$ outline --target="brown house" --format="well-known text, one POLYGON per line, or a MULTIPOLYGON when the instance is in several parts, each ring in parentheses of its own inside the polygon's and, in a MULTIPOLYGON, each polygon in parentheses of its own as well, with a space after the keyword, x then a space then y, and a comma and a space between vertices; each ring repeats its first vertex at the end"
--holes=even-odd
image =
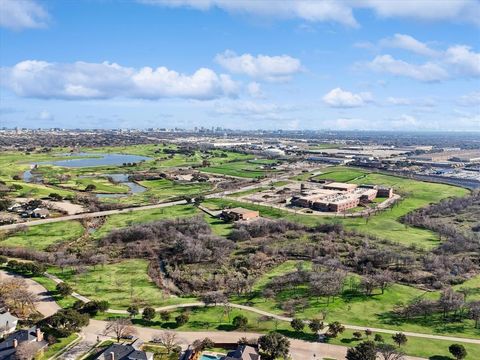
POLYGON ((259 216, 259 211, 255 211, 238 207, 237 208, 227 209, 223 210, 221 215, 223 218, 232 219, 235 221, 242 220, 248 220, 256 218, 260 217, 259 216))

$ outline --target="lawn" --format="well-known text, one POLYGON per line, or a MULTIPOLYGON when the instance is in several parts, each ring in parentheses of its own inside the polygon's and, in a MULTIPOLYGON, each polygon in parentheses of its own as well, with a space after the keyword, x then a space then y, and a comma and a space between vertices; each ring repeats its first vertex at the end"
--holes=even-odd
POLYGON ((348 228, 354 229, 374 235, 380 238, 384 238, 407 245, 413 245, 427 249, 431 249, 439 244, 439 239, 436 234, 428 230, 406 226, 399 221, 400 217, 413 210, 438 202, 444 198, 464 196, 468 194, 468 190, 458 187, 435 183, 430 183, 375 173, 369 173, 364 177, 351 182, 359 184, 363 183, 390 186, 394 187, 394 192, 399 194, 403 197, 401 203, 370 218, 368 222, 361 218, 351 218, 342 220, 348 228))
MULTIPOLYGON (((245 335, 249 339, 249 332, 260 332, 264 333, 275 330, 291 338, 300 338, 309 341, 314 341, 316 336, 306 327, 303 332, 295 332, 291 327, 289 323, 284 321, 275 321, 254 313, 233 308, 229 310, 222 306, 215 307, 196 307, 185 310, 189 317, 189 321, 184 325, 177 327, 174 321, 175 316, 181 314, 182 310, 174 311, 170 312, 170 320, 162 322, 158 316, 152 322, 147 322, 143 320, 138 316, 133 319, 134 324, 141 326, 146 326, 159 329, 173 329, 177 331, 202 331, 207 330, 232 331, 236 330, 232 325, 232 321, 235 316, 240 315, 246 316, 248 320, 245 335)), ((444 356, 448 355, 448 347, 452 342, 441 340, 427 340, 422 338, 408 337, 407 343, 401 349, 409 355, 415 356, 428 357, 437 355, 444 356)), ((346 330, 336 338, 330 339, 328 343, 350 347, 355 345, 362 341, 366 340, 364 333, 361 341, 353 339, 353 330, 346 330)), ((465 359, 470 360, 476 359, 475 355, 480 351, 480 345, 462 343, 470 355, 465 359)), ((391 334, 380 333, 386 343, 392 343, 391 334)), ((102 314, 97 317, 103 319, 111 318, 113 314, 102 314)))
POLYGON ((89 267, 87 271, 83 273, 77 274, 71 269, 62 270, 55 267, 49 267, 48 272, 59 277, 71 285, 80 294, 94 300, 105 300, 109 302, 111 308, 118 309, 124 309, 134 303, 141 307, 148 306, 158 306, 191 301, 191 299, 187 299, 170 297, 162 292, 151 280, 147 274, 148 261, 135 259, 136 260, 125 260, 117 263, 94 267, 89 267))
POLYGON ((199 170, 209 173, 214 173, 224 175, 247 178, 261 178, 266 176, 272 173, 278 172, 274 170, 266 170, 262 168, 265 163, 261 161, 233 161, 235 162, 230 162, 203 168, 199 170))
MULTIPOLYGON (((392 312, 397 305, 406 303, 415 298, 424 296, 437 300, 440 292, 427 292, 406 285, 395 284, 386 289, 383 295, 377 292, 372 296, 348 296, 348 291, 328 305, 323 298, 318 299, 308 295, 306 287, 301 287, 284 291, 277 295, 276 299, 265 299, 262 295, 262 290, 268 287, 272 278, 295 271, 298 261, 287 261, 272 269, 257 280, 252 289, 252 293, 243 298, 239 297, 231 299, 237 303, 244 303, 248 302, 251 306, 277 314, 283 314, 281 306, 284 302, 298 296, 308 300, 307 309, 296 311, 296 317, 307 319, 317 317, 324 311, 326 315, 325 322, 339 321, 346 324, 375 327, 394 330, 457 336, 462 337, 480 337, 480 329, 474 329, 472 321, 468 320, 461 323, 443 323, 438 316, 433 316, 426 319, 415 319, 408 321, 395 317, 392 312)), ((473 289, 480 281, 480 277, 473 279, 469 282, 464 283, 462 287, 469 287, 473 289)), ((349 290, 349 281, 356 281, 357 276, 353 275, 346 280, 345 290, 349 290)), ((310 262, 303 262, 304 269, 311 266, 310 262)), ((471 299, 476 299, 480 294, 471 295, 471 299)))
POLYGON ((361 177, 365 175, 365 172, 361 171, 346 169, 335 170, 331 171, 327 171, 328 169, 327 167, 326 171, 319 175, 313 177, 315 178, 312 178, 316 180, 325 179, 332 180, 338 182, 348 182, 361 177))
POLYGON ((68 346, 74 342, 78 339, 79 339, 79 335, 75 333, 65 338, 56 339, 58 340, 55 344, 51 345, 44 351, 34 359, 39 360, 49 359, 53 356, 58 356, 59 353, 63 351, 68 346))
MULTIPOLYGON (((439 239, 437 235, 429 230, 407 226, 400 222, 400 218, 412 210, 426 206, 431 203, 438 202, 444 198, 456 196, 463 196, 468 194, 468 190, 458 187, 435 183, 429 183, 393 176, 367 172, 360 178, 356 178, 360 170, 353 170, 355 175, 349 175, 352 169, 339 167, 332 167, 332 171, 339 175, 345 173, 344 177, 356 177, 352 182, 360 184, 365 183, 392 186, 395 192, 402 196, 401 202, 394 206, 369 218, 368 222, 363 218, 345 218, 337 217, 335 221, 341 221, 347 228, 370 234, 382 239, 398 242, 407 246, 413 245, 427 250, 439 245, 439 239)), ((260 211, 262 216, 273 218, 281 218, 302 223, 306 225, 313 225, 332 220, 332 218, 301 215, 292 213, 278 209, 231 200, 221 199, 209 199, 205 204, 214 208, 221 208, 225 206, 239 206, 260 211)))
POLYGON ((196 195, 207 192, 211 190, 211 186, 208 182, 194 183, 180 183, 173 181, 165 179, 160 179, 156 180, 151 180, 141 181, 138 183, 148 189, 145 194, 151 195, 159 199, 164 199, 172 197, 181 196, 191 196, 196 195))
MULTIPOLYGON (((449 352, 448 348, 453 342, 443 340, 425 339, 411 336, 407 338, 407 343, 400 348, 405 354, 413 356, 429 358, 433 359, 434 356, 440 357, 437 360, 447 360, 451 359, 451 355, 449 352)), ((353 335, 354 330, 346 329, 343 333, 336 338, 329 339, 328 343, 343 346, 352 347, 363 341, 367 340, 367 338, 363 332, 360 340, 355 339, 353 335)), ((464 343, 462 343, 468 354, 465 360, 474 360, 478 359, 477 355, 480 354, 480 345, 464 343)), ((385 343, 395 345, 390 334, 377 333, 383 337, 385 343)), ((369 336, 369 340, 373 340, 375 333, 369 336)))
POLYGON ((16 246, 32 248, 38 250, 44 250, 53 244, 77 239, 83 234, 84 230, 83 226, 77 221, 66 221, 62 222, 48 223, 45 224, 28 227, 26 231, 19 232, 0 241, 0 246, 16 246))
POLYGON ((111 183, 108 179, 99 177, 101 178, 76 178, 64 183, 59 184, 59 186, 73 189, 83 191, 87 186, 91 185, 95 186, 95 190, 91 191, 94 193, 128 193, 129 189, 126 185, 119 184, 115 184, 111 183))

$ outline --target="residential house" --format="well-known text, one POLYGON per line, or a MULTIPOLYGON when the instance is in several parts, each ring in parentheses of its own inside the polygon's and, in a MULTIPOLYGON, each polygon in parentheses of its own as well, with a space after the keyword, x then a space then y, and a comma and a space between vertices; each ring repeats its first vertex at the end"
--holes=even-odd
POLYGON ((19 345, 25 343, 29 343, 33 344, 37 347, 38 351, 47 347, 48 343, 43 339, 43 334, 38 327, 34 326, 33 328, 20 330, 14 332, 10 335, 2 342, 0 344, 0 360, 16 360, 16 352, 19 345))
POLYGON ((130 344, 113 344, 108 347, 98 355, 95 359, 102 360, 154 360, 154 354, 150 352, 146 352, 141 350, 143 343, 141 340, 137 339, 130 344))
POLYGON ((260 217, 259 216, 259 211, 255 211, 238 207, 237 208, 227 209, 223 210, 221 215, 222 217, 227 219, 231 219, 235 221, 242 220, 248 220, 256 218, 260 217))
POLYGON ((18 322, 18 318, 14 316, 9 312, 7 311, 8 312, 1 313, 0 316, 0 337, 3 336, 13 333, 15 330, 18 322))
POLYGON ((236 350, 232 351, 231 351, 224 357, 220 358, 220 360, 260 360, 260 356, 256 348, 253 347, 248 345, 239 345, 236 350))

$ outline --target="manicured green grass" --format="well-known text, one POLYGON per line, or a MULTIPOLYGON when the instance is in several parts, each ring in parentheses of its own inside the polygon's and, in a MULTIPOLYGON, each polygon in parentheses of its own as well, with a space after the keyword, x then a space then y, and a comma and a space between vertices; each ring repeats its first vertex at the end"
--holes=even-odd
POLYGON ((91 191, 94 193, 128 193, 129 189, 126 185, 118 184, 114 184, 109 181, 105 178, 76 178, 67 182, 60 184, 60 186, 70 188, 76 190, 85 190, 86 186, 93 185, 95 186, 95 190, 91 191))
POLYGON ((16 246, 32 248, 38 250, 44 250, 49 246, 56 243, 77 239, 83 234, 84 230, 83 226, 77 221, 65 221, 61 222, 49 223, 29 227, 25 232, 19 232, 0 241, 0 246, 16 246))
MULTIPOLYGON (((297 296, 308 300, 308 305, 306 309, 297 311, 295 316, 304 319, 310 319, 319 316, 322 312, 326 313, 326 322, 339 321, 346 324, 365 326, 411 332, 426 333, 464 337, 475 337, 480 338, 480 329, 474 329, 472 320, 452 323, 444 323, 440 317, 435 315, 425 319, 421 318, 409 320, 401 319, 394 315, 393 311, 397 305, 407 303, 416 298, 425 296, 431 299, 438 300, 440 292, 427 292, 406 285, 395 284, 386 289, 384 295, 377 291, 371 296, 358 295, 348 296, 349 281, 357 282, 357 276, 352 275, 347 279, 344 294, 338 297, 327 305, 326 299, 310 296, 305 286, 283 291, 274 299, 267 299, 263 297, 262 290, 268 287, 271 279, 294 271, 299 261, 287 261, 272 269, 257 280, 252 289, 252 294, 244 297, 236 297, 231 300, 238 303, 248 302, 251 306, 277 314, 283 314, 281 306, 284 302, 297 296)), ((480 277, 471 280, 470 284, 466 283, 463 287, 470 287, 474 289, 476 284, 480 281, 480 277)), ((311 262, 301 262, 306 269, 311 267, 311 262)), ((476 299, 480 294, 472 295, 470 300, 476 299)))
MULTIPOLYGON (((441 359, 447 360, 451 358, 448 348, 453 342, 443 340, 427 339, 409 336, 405 345, 401 347, 401 350, 408 355, 420 357, 431 358, 435 356, 442 357, 441 359)), ((353 337, 354 330, 347 329, 336 338, 329 339, 328 343, 350 347, 356 346, 359 343, 368 339, 362 331, 362 337, 359 341, 353 337)), ((464 343, 462 343, 468 354, 465 360, 477 360, 480 353, 480 345, 464 343)), ((395 345, 390 334, 379 333, 383 338, 385 343, 395 345)), ((373 340, 375 333, 369 336, 369 340, 373 340)))
POLYGON ((78 339, 79 335, 75 333, 65 338, 56 339, 59 341, 54 344, 49 346, 48 347, 48 348, 37 356, 36 359, 41 360, 45 360, 50 358, 61 352, 68 346, 78 339))
POLYGON ((48 269, 48 272, 59 277, 68 283, 79 293, 91 299, 98 300, 105 300, 109 302, 111 308, 118 309, 125 309, 133 303, 137 303, 140 307, 149 306, 158 306, 191 301, 190 299, 170 297, 164 294, 151 280, 147 274, 148 262, 145 260, 136 260, 125 260, 118 263, 95 267, 89 267, 85 273, 76 274, 70 269, 62 271, 58 268, 52 267, 48 269))
MULTIPOLYGON (((248 332, 267 332, 275 330, 291 338, 299 338, 308 341, 315 341, 316 336, 306 326, 303 332, 297 332, 293 330, 288 322, 271 320, 254 313, 233 308, 228 313, 222 305, 215 307, 198 307, 190 308, 186 311, 189 315, 189 320, 187 324, 177 327, 174 321, 175 316, 179 315, 183 310, 170 312, 171 320, 164 322, 160 320, 158 316, 151 322, 147 322, 143 320, 138 316, 133 319, 134 324, 159 329, 173 329, 177 331, 203 331, 207 330, 232 331, 237 330, 232 325, 232 321, 235 316, 240 315, 246 316, 248 320, 245 336, 249 337, 248 332)), ((438 355, 444 356, 448 355, 448 347, 452 342, 441 340, 433 340, 421 338, 408 337, 407 344, 402 347, 403 351, 412 356, 427 357, 438 355)), ((356 345, 361 341, 365 341, 365 337, 359 341, 353 339, 353 330, 347 330, 336 338, 329 339, 328 343, 350 347, 356 345)), ((480 350, 480 345, 462 343, 468 351, 469 355, 466 359, 471 360, 475 359, 480 350)), ((386 343, 393 343, 390 334, 378 333, 383 337, 386 343)), ((96 318, 105 319, 118 316, 110 314, 103 314, 96 318)), ((374 339, 372 334, 369 339, 374 339)))
POLYGON ((98 239, 104 236, 113 230, 125 227, 132 225, 170 218, 196 215, 197 209, 191 205, 175 205, 177 206, 137 211, 132 211, 125 213, 117 214, 108 216, 105 223, 96 231, 91 236, 98 239))
MULTIPOLYGON (((376 236, 382 239, 386 239, 406 245, 414 245, 426 249, 431 249, 439 244, 439 239, 437 235, 429 230, 406 226, 399 221, 401 217, 411 211, 439 201, 445 198, 456 196, 463 196, 468 194, 468 190, 453 186, 435 183, 429 183, 398 177, 374 173, 365 172, 365 175, 351 182, 360 184, 365 183, 392 186, 395 192, 401 195, 402 199, 400 203, 381 212, 371 217, 367 220, 363 218, 347 218, 337 217, 335 221, 342 221, 349 229, 353 229, 376 236)), ((274 218, 281 218, 300 222, 307 225, 313 225, 332 220, 332 218, 301 215, 264 206, 223 199, 210 199, 205 203, 215 207, 232 206, 240 206, 260 211, 262 216, 274 218)), ((339 176, 343 172, 347 175, 352 173, 349 168, 334 167, 330 168, 339 176)))
POLYGON ((16 197, 43 198, 48 196, 52 193, 56 193, 64 197, 68 196, 72 196, 75 192, 52 186, 48 186, 40 184, 27 183, 20 181, 6 181, 7 186, 14 185, 18 185, 22 188, 9 193, 10 195, 16 197))
POLYGON ((401 217, 411 211, 440 201, 445 198, 457 196, 464 196, 468 194, 468 190, 462 188, 436 183, 429 183, 403 178, 374 173, 369 173, 365 177, 352 181, 356 183, 378 184, 393 187, 395 193, 401 194, 402 198, 401 203, 370 218, 367 224, 366 219, 358 218, 354 218, 344 219, 343 221, 349 228, 372 234, 380 238, 384 238, 407 245, 415 245, 427 249, 437 246, 439 242, 438 236, 434 233, 428 230, 411 227, 407 227, 399 221, 401 217))
POLYGON ((139 182, 140 184, 148 189, 148 193, 160 199, 178 196, 190 196, 200 194, 211 190, 211 186, 208 182, 196 183, 178 183, 170 180, 164 179, 160 179, 158 180, 148 180, 139 182))
POLYGON ((365 174, 364 172, 346 168, 347 169, 328 171, 328 167, 323 173, 314 177, 314 179, 325 179, 332 180, 338 182, 348 182, 360 177, 364 176, 365 174))
POLYGON ((202 168, 201 171, 212 173, 247 178, 260 178, 265 176, 270 173, 277 172, 263 169, 262 168, 263 163, 246 161, 236 161, 234 162, 224 163, 224 164, 202 168))

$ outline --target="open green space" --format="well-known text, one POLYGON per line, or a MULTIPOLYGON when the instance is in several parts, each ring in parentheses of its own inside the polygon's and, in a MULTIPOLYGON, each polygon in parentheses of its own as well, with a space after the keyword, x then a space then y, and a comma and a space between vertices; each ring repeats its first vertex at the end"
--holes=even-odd
POLYGON ((77 221, 66 221, 60 222, 48 223, 29 227, 24 231, 17 232, 11 236, 8 236, 2 240, 0 240, 0 246, 15 246, 32 248, 38 250, 44 250, 51 245, 61 242, 77 239, 83 234, 84 230, 83 226, 77 221))
MULTIPOLYGON (((364 172, 354 169, 333 166, 331 171, 339 176, 354 178, 353 183, 377 184, 394 187, 394 192, 402 196, 401 202, 372 216, 367 220, 361 217, 351 218, 334 217, 335 221, 341 222, 349 228, 373 235, 381 239, 385 239, 407 245, 412 245, 426 249, 431 249, 439 244, 439 239, 436 234, 428 230, 404 225, 400 221, 401 217, 411 211, 439 201, 447 197, 462 196, 468 194, 468 190, 453 186, 435 183, 428 183, 404 178, 381 174, 364 172), (351 171, 355 171, 353 175, 349 175, 351 171)), ((317 217, 297 214, 265 206, 224 199, 208 199, 206 205, 215 208, 222 208, 228 206, 239 206, 260 211, 262 216, 273 218, 281 218, 302 223, 306 225, 313 225, 327 221, 332 221, 333 217, 317 217)))
POLYGON ((111 182, 105 178, 76 178, 76 179, 61 183, 59 186, 81 191, 85 190, 87 186, 93 186, 96 188, 91 192, 96 193, 128 193, 129 189, 126 185, 119 184, 115 184, 111 182))
POLYGON ((326 180, 326 179, 335 181, 340 182, 348 182, 365 175, 365 172, 361 171, 346 169, 327 171, 328 167, 322 174, 316 176, 312 179, 318 180, 323 179, 321 180, 326 180))
MULTIPOLYGON (((455 342, 451 342, 443 340, 427 339, 409 336, 407 338, 407 343, 401 347, 401 350, 408 355, 433 359, 435 356, 439 357, 438 360, 447 360, 451 359, 451 355, 449 352, 448 347, 455 342)), ((368 337, 362 332, 362 339, 357 339, 353 336, 354 330, 347 329, 336 338, 332 338, 327 342, 330 344, 352 347, 363 341, 372 340, 375 334, 380 334, 386 343, 397 346, 393 341, 390 334, 378 333, 374 333, 368 337)), ((468 354, 465 360, 476 360, 480 351, 480 345, 464 343, 462 343, 468 354)))
POLYGON ((191 299, 183 298, 177 298, 168 296, 153 283, 147 274, 148 261, 136 259, 134 260, 125 260, 118 263, 108 264, 103 266, 89 267, 86 272, 77 274, 74 270, 70 269, 62 270, 56 267, 49 267, 48 272, 57 276, 71 285, 80 294, 94 300, 105 300, 109 302, 111 308, 118 309, 124 309, 133 304, 136 304, 141 307, 148 306, 159 306, 191 301, 191 299))
MULTIPOLYGON (((398 318, 394 313, 394 308, 400 304, 405 304, 418 297, 426 297, 436 301, 440 295, 440 291, 428 292, 409 286, 394 284, 387 288, 384 294, 377 292, 370 296, 358 294, 352 297, 349 292, 349 282, 357 282, 357 276, 351 275, 347 279, 343 294, 328 304, 324 298, 319 298, 309 295, 306 285, 280 292, 274 299, 266 299, 261 292, 269 286, 270 282, 273 278, 294 272, 300 261, 287 261, 277 266, 259 278, 254 285, 250 294, 246 296, 233 298, 232 301, 239 303, 247 303, 251 306, 276 314, 285 314, 281 307, 283 303, 296 297, 306 299, 308 302, 306 307, 297 311, 294 316, 307 320, 325 314, 325 322, 339 321, 346 324, 422 333, 426 333, 464 337, 480 337, 480 329, 473 328, 473 321, 468 320, 461 322, 445 323, 438 314, 425 318, 407 320, 398 318)), ((471 288, 473 293, 469 300, 480 299, 480 293, 475 291, 480 280, 480 276, 457 287, 471 288)), ((305 269, 311 268, 311 262, 301 262, 305 269)))
POLYGON ((236 161, 232 162, 227 162, 220 165, 216 165, 203 168, 200 170, 209 173, 214 173, 218 174, 246 178, 261 178, 266 176, 277 172, 276 170, 270 170, 264 169, 265 162, 260 161, 236 161))
MULTIPOLYGON (((245 336, 249 338, 249 332, 267 332, 275 330, 289 337, 303 339, 309 341, 315 341, 316 336, 307 327, 301 332, 297 332, 293 330, 288 322, 276 320, 250 312, 238 309, 221 306, 215 307, 196 307, 174 311, 170 311, 170 320, 166 321, 161 321, 158 315, 154 320, 149 322, 142 320, 139 315, 133 319, 133 323, 140 326, 146 326, 159 329, 172 329, 180 331, 202 331, 207 330, 232 331, 237 330, 232 325, 232 321, 235 316, 242 315, 247 317, 248 323, 245 329, 245 336), (184 325, 177 327, 175 323, 174 318, 183 312, 188 315, 189 321, 184 325)), ((402 346, 402 350, 408 355, 421 357, 442 356, 448 356, 448 347, 452 342, 441 340, 435 340, 411 337, 409 336, 406 345, 402 346)), ((347 329, 336 338, 330 338, 327 343, 349 347, 356 346, 359 342, 367 340, 366 336, 362 331, 362 340, 357 340, 353 338, 353 330, 347 329)), ((480 350, 480 345, 462 343, 469 354, 466 360, 477 360, 476 356, 480 350)), ((383 338, 386 343, 394 344, 390 334, 379 333, 383 338)), ((102 314, 97 317, 103 320, 119 316, 110 314, 102 314)), ((373 340, 375 333, 368 338, 373 340)))

